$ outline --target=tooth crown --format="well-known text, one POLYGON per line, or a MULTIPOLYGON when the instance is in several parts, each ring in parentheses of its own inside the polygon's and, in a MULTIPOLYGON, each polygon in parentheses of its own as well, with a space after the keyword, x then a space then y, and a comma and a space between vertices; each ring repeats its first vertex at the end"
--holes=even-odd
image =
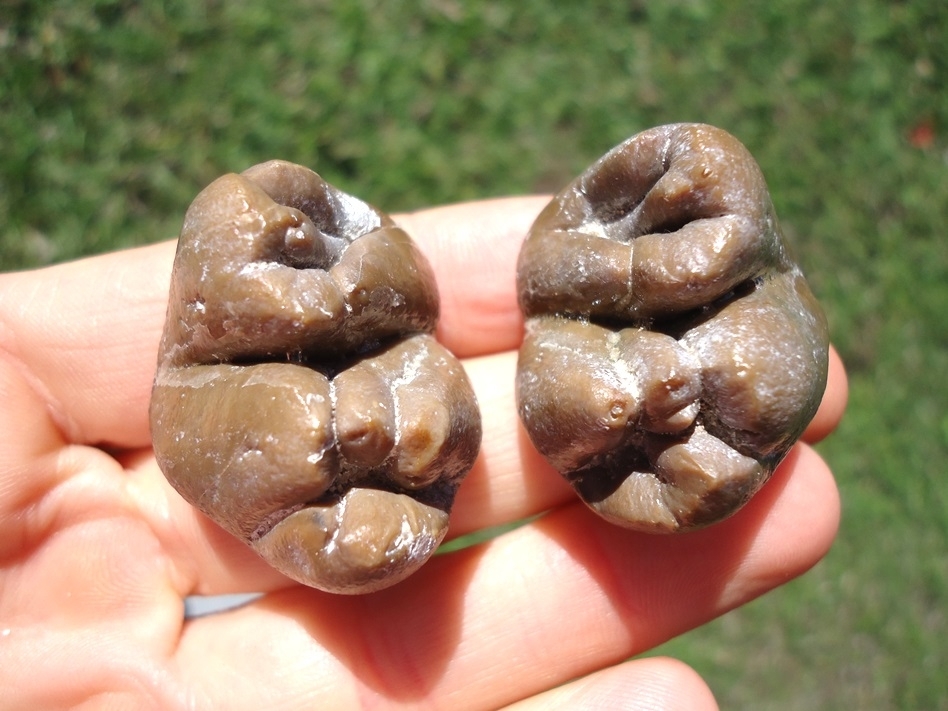
POLYGON ((706 525, 734 513, 761 487, 815 414, 825 388, 829 339, 824 318, 800 271, 786 253, 765 182, 755 161, 733 135, 701 124, 675 124, 644 131, 614 148, 554 197, 535 222, 523 245, 518 264, 518 295, 527 323, 517 374, 518 409, 535 447, 569 480, 588 505, 614 524, 647 531, 673 531, 706 525))
POLYGON ((440 304, 431 267, 412 241, 387 215, 329 185, 311 170, 275 160, 236 175, 222 176, 199 194, 189 208, 179 240, 151 405, 152 434, 156 457, 168 480, 188 501, 251 546, 278 570, 302 583, 332 592, 359 593, 380 589, 407 577, 428 559, 444 536, 455 491, 476 457, 482 432, 475 395, 460 362, 433 338, 440 304))

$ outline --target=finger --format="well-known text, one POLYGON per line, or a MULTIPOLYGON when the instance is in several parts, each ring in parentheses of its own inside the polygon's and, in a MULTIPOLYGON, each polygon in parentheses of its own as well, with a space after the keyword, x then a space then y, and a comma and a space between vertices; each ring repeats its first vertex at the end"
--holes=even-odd
MULTIPOLYGON (((576 500, 572 488, 536 451, 523 430, 517 414, 514 395, 515 353, 506 352, 468 360, 465 364, 472 381, 482 413, 484 432, 481 450, 474 466, 460 488, 452 512, 449 540, 476 531, 517 521, 576 500)), ((205 517, 182 500, 165 481, 152 457, 142 457, 134 470, 133 486, 143 515, 160 535, 187 584, 182 593, 213 594, 268 591, 284 587, 289 583, 284 577, 265 569, 251 557, 247 547, 223 533, 205 517)), ((826 401, 830 404, 844 383, 834 374, 830 379, 826 401)))
MULTIPOLYGON (((45 399, 53 423, 70 442, 133 448, 150 444, 147 410, 166 309, 175 245, 171 242, 86 259, 37 271, 0 276, 0 348, 16 361, 45 399)), ((517 344, 522 328, 514 292, 513 270, 520 241, 544 198, 524 198, 463 204, 410 214, 401 219, 435 265, 443 299, 440 334, 447 344, 461 353, 486 352, 517 344)))
MULTIPOLYGON (((5 350, 43 396, 51 421, 69 441, 133 448, 150 444, 147 413, 158 345, 164 322, 175 243, 170 242, 101 256, 33 272, 4 275, 0 281, 0 349, 5 350)), ((516 300, 514 278, 516 257, 522 237, 547 198, 529 197, 459 204, 399 217, 435 265, 443 302, 439 336, 448 347, 463 356, 517 347, 522 334, 522 323, 516 300)), ((823 433, 836 416, 826 409, 827 418, 814 421, 813 434, 823 433)))
POLYGON ((522 426, 518 415, 515 394, 516 352, 508 352, 467 360, 464 365, 470 377, 482 412, 483 434, 480 452, 474 466, 459 489, 452 513, 449 539, 482 529, 499 526, 534 515, 574 499, 575 495, 571 487, 536 450, 522 426))
MULTIPOLYGON (((533 448, 520 426, 514 401, 515 352, 506 353, 469 360, 466 365, 481 409, 484 432, 482 446, 474 467, 460 488, 452 513, 450 539, 474 531, 516 521, 573 500, 574 495, 567 482, 552 469, 533 448)), ((222 531, 177 494, 166 481, 150 452, 144 450, 122 457, 130 475, 128 487, 144 518, 156 532, 178 573, 182 594, 219 594, 237 592, 263 592, 287 587, 289 580, 262 567, 247 546, 222 531)))
POLYGON ((415 239, 432 264, 437 277, 443 312, 438 327, 438 338, 460 358, 491 353, 518 347, 522 334, 522 320, 516 294, 516 265, 520 247, 532 223, 550 198, 541 196, 531 196, 482 201, 437 208, 395 217, 396 221, 415 239))
POLYGON ((245 543, 223 529, 180 496, 169 483, 159 468, 150 449, 119 455, 126 472, 125 489, 138 514, 154 534, 167 561, 171 583, 179 596, 269 592, 297 584, 273 569, 245 543))
POLYGON ((42 400, 51 423, 70 442, 132 447, 149 444, 147 410, 167 301, 170 268, 174 250, 172 242, 105 255, 37 271, 4 275, 0 280, 0 338, 11 359, 42 400))
POLYGON ((843 416, 848 400, 848 381, 844 365, 836 350, 831 345, 829 353, 829 365, 826 390, 818 410, 803 435, 804 441, 815 443, 820 441, 830 434, 839 424, 843 416))
POLYGON ((384 708, 415 703, 448 708, 497 708, 626 659, 735 607, 807 570, 826 552, 838 526, 839 502, 829 470, 812 450, 802 445, 763 491, 732 519, 704 530, 681 536, 653 536, 621 530, 602 522, 580 504, 566 506, 533 523, 477 547, 438 557, 403 584, 365 597, 334 597, 301 588, 288 589, 221 617, 196 620, 188 625, 178 651, 177 666, 203 697, 217 699, 219 707, 236 708, 312 703, 318 694, 325 708, 384 708), (275 681, 264 688, 248 681, 263 676, 275 681), (338 707, 329 703, 338 691, 338 707))
POLYGON ((677 660, 666 658, 648 658, 627 662, 595 673, 507 707, 504 711, 555 711, 560 708, 566 711, 613 711, 618 708, 627 711, 652 711, 659 708, 665 711, 713 711, 718 708, 710 689, 695 671, 677 660))
MULTIPOLYGON (((482 410, 485 429, 480 457, 459 490, 452 517, 450 536, 459 536, 482 528, 501 525, 536 514, 570 500, 575 496, 570 486, 536 451, 522 427, 517 412, 515 392, 516 353, 506 353, 466 360, 465 365, 471 378, 482 410)), ((830 366, 826 390, 817 420, 807 432, 807 441, 815 441, 827 435, 838 423, 846 404, 847 390, 846 374, 835 350, 831 350, 830 366)))

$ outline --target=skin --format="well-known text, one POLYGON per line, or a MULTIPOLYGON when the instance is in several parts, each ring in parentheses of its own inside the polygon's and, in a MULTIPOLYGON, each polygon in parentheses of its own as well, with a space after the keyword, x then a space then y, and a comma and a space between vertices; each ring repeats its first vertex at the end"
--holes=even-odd
MULTIPOLYGON (((714 527, 680 536, 661 537, 621 530, 598 519, 528 444, 518 426, 513 394, 516 351, 523 333, 512 278, 521 239, 548 198, 518 198, 440 208, 396 218, 431 260, 442 294, 440 339, 465 360, 484 418, 484 449, 456 500, 449 537, 547 510, 551 513, 487 544, 435 558, 404 583, 363 597, 335 596, 292 583, 184 502, 168 485, 151 455, 147 411, 153 371, 166 305, 174 245, 162 244, 38 271, 0 276, 0 656, 0 685, 11 708, 180 709, 380 709, 410 707, 465 709, 715 709, 708 687, 684 665, 668 658, 622 661, 746 602, 806 571, 826 553, 838 528, 839 501, 830 470, 808 444, 799 443, 762 491, 735 516, 714 527), (183 601, 187 595, 266 591, 262 600, 233 612, 184 622, 183 601)), ((836 427, 846 403, 846 374, 833 354, 827 393, 803 440, 814 443, 836 427)))

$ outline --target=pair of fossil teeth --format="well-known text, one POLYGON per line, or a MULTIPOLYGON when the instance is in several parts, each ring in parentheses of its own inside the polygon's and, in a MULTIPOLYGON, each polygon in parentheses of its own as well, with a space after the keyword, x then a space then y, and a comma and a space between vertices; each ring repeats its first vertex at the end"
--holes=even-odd
MULTIPOLYGON (((302 583, 337 593, 367 592, 394 584, 424 564, 444 537, 454 493, 478 454, 482 428, 474 392, 459 361, 433 339, 439 309, 434 273, 408 236, 387 215, 336 189, 306 168, 275 160, 214 181, 191 204, 180 236, 150 413, 156 459, 170 482, 188 501, 256 549, 274 567, 302 583)), ((736 511, 759 489, 816 412, 826 381, 828 339, 825 321, 799 270, 786 254, 763 177, 746 148, 724 131, 700 124, 674 124, 639 133, 612 150, 558 194, 536 220, 522 247, 516 279, 527 329, 518 364, 517 391, 520 416, 536 448, 570 481, 585 502, 609 521, 640 530, 672 531, 710 524, 736 511)))

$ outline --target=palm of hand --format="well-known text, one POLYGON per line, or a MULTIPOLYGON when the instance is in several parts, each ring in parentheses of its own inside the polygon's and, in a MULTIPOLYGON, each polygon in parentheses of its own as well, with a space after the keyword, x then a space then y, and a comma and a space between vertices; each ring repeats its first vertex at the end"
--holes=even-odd
MULTIPOLYGON (((350 708, 424 705, 464 708, 594 707, 589 702, 714 707, 705 686, 686 668, 669 660, 620 661, 728 610, 803 572, 824 554, 835 532, 839 508, 831 476, 819 457, 805 445, 797 447, 765 490, 734 518, 705 531, 678 537, 651 537, 610 528, 585 510, 519 434, 512 394, 515 352, 520 331, 512 279, 518 241, 545 200, 527 199, 445 208, 399 220, 427 251, 440 277, 444 313, 439 337, 462 357, 477 391, 485 424, 484 451, 455 503, 451 536, 553 510, 543 518, 489 543, 434 559, 409 581, 364 597, 335 597, 291 583, 186 505, 165 482, 149 450, 147 406, 155 353, 162 323, 173 247, 161 245, 38 272, 4 276, 0 286, 0 681, 11 708, 312 708, 350 708), (268 593, 253 605, 222 615, 184 621, 183 602, 187 595, 253 591, 268 593)), ((845 379, 835 360, 828 395, 806 438, 813 442, 834 428, 845 401, 845 379)))

